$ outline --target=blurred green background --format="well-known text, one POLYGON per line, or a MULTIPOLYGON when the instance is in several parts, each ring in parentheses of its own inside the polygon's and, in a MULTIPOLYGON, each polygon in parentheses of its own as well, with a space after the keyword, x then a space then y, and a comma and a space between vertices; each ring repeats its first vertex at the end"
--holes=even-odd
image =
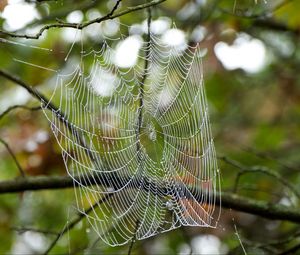
MULTIPOLYGON (((193 42, 199 41, 203 52, 204 75, 214 139, 218 156, 224 156, 248 167, 263 166, 279 174, 299 191, 300 179, 300 47, 300 2, 295 0, 262 1, 244 0, 177 0, 169 0, 153 8, 153 20, 160 20, 158 27, 167 26, 166 31, 175 23, 178 30, 185 32, 186 40, 193 42)), ((140 254, 191 254, 243 254, 240 238, 248 254, 277 254, 300 242, 297 238, 298 225, 283 221, 275 221, 231 210, 223 209, 219 225, 216 229, 194 228, 183 228, 135 243, 133 253, 140 254), (277 241, 291 238, 283 244, 277 241)), ((60 231, 76 214, 75 203, 72 189, 65 190, 30 192, 0 195, 0 254, 33 254, 42 252, 56 236, 48 231, 60 231), (33 229, 46 230, 47 234, 33 229)), ((55 81, 55 73, 23 63, 23 61, 55 70, 61 70, 65 64, 64 59, 76 37, 73 29, 50 29, 38 40, 17 39, 0 34, 0 67, 19 77, 49 97, 55 81), (32 45, 52 50, 35 49, 32 45)), ((0 119, 0 138, 7 142, 28 176, 47 175, 65 175, 66 173, 59 149, 42 112, 23 109, 17 109, 0 119)), ((57 19, 70 22, 86 21, 95 15, 104 15, 112 9, 116 1, 78 1, 74 0, 42 1, 2 1, 0 3, 0 25, 3 30, 32 34, 39 30, 42 25, 55 23, 57 19)), ((256 171, 242 176, 236 191, 239 195, 265 201, 271 204, 281 204, 291 208, 299 208, 299 200, 291 190, 274 178, 256 171)), ((84 220, 57 242, 52 254, 126 254, 129 247, 109 247, 100 242, 95 244, 86 221, 84 220)), ((0 114, 12 105, 23 104, 32 107, 40 104, 24 90, 1 77, 0 114)), ((0 143, 0 180, 7 180, 19 177, 18 169, 5 147, 0 143)), ((220 159, 222 190, 231 192, 234 188, 236 175, 240 170, 220 159)), ((120 21, 128 26, 145 24, 146 10, 141 10, 121 17, 120 21)), ((87 38, 84 42, 85 48, 98 48, 103 36, 87 30, 87 38)), ((119 10, 144 3, 144 1, 124 0, 119 10)), ((107 36, 115 36, 113 24, 108 23, 101 32, 107 36)), ((81 44, 77 39, 71 53, 80 52, 81 44)))

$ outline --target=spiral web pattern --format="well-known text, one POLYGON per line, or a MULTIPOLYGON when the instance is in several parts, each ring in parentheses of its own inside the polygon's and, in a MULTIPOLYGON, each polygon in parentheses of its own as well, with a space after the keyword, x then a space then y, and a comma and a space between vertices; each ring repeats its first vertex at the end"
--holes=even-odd
POLYGON ((206 97, 204 91, 201 59, 199 46, 187 46, 183 50, 166 44, 160 37, 150 33, 150 41, 142 43, 136 65, 130 68, 120 68, 111 60, 116 51, 111 47, 108 39, 104 40, 100 51, 82 52, 80 63, 71 74, 58 74, 56 88, 50 100, 59 104, 59 111, 45 112, 58 143, 62 150, 62 155, 69 175, 74 179, 76 202, 79 211, 84 214, 95 231, 104 242, 112 246, 125 244, 134 238, 139 240, 183 226, 193 226, 216 227, 220 212, 217 197, 219 190, 219 173, 213 141, 210 128, 206 97), (89 214, 85 209, 90 208, 89 214))

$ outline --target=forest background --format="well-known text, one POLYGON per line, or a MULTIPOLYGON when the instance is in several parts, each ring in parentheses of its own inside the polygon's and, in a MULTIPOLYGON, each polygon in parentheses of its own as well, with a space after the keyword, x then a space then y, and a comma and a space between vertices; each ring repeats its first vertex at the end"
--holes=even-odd
MULTIPOLYGON (((300 250, 300 212, 299 208, 300 190, 300 127, 300 47, 300 2, 295 0, 262 1, 242 0, 206 0, 150 1, 146 6, 144 1, 124 0, 116 9, 116 1, 37 0, 27 1, 2 1, 0 3, 0 79, 1 83, 0 106, 0 254, 42 253, 55 241, 51 253, 56 254, 81 254, 92 250, 109 254, 123 254, 132 248, 132 253, 145 254, 241 254, 245 251, 249 254, 297 254, 300 250), (141 24, 146 20, 149 5, 152 10, 152 22, 166 27, 165 32, 175 24, 177 29, 184 31, 186 40, 190 42, 199 42, 202 49, 205 86, 208 99, 212 131, 221 170, 222 200, 222 213, 217 229, 195 228, 183 228, 135 243, 133 247, 109 247, 100 242, 95 245, 90 238, 89 229, 85 219, 76 213, 72 185, 68 180, 60 152, 32 88, 36 89, 47 97, 51 95, 49 83, 53 82, 53 72, 32 65, 43 66, 56 71, 65 63, 64 59, 74 41, 72 52, 80 51, 80 43, 74 40, 74 28, 62 28, 63 22, 78 23, 89 20, 94 12, 100 15, 126 13, 118 18, 124 25, 141 24), (22 35, 32 35, 48 24, 58 24, 46 28, 42 35, 32 39, 22 35), (66 233, 61 231, 68 222, 75 223, 66 233), (51 49, 43 52, 35 47, 51 49)), ((86 47, 94 47, 98 39, 93 35, 85 43, 86 47)), ((107 34, 114 28, 107 23, 107 34)))

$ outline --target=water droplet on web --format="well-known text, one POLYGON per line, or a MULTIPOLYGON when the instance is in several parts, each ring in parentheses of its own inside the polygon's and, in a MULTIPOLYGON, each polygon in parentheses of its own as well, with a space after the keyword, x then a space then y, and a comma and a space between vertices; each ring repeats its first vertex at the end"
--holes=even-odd
POLYGON ((153 124, 154 123, 151 123, 148 128, 149 135, 149 139, 152 141, 156 141, 157 137, 155 128, 153 124))
POLYGON ((108 187, 107 190, 107 192, 113 192, 114 190, 114 188, 112 187, 108 187))
POLYGON ((166 207, 168 210, 172 210, 173 209, 173 205, 172 201, 167 201, 166 203, 166 207))
POLYGON ((153 141, 157 140, 156 139, 156 133, 153 129, 152 131, 150 131, 149 135, 149 139, 153 141))

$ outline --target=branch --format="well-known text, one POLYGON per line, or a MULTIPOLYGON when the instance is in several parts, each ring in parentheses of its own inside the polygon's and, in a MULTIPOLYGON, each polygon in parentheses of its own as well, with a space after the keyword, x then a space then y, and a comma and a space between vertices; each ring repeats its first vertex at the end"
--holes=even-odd
POLYGON ((295 166, 290 165, 282 161, 278 158, 272 155, 267 152, 258 151, 257 149, 250 147, 244 147, 243 145, 242 150, 243 150, 249 153, 251 153, 257 157, 268 160, 270 160, 275 162, 282 167, 288 170, 292 171, 299 172, 299 169, 295 166))
POLYGON ((117 3, 111 12, 105 16, 94 19, 93 20, 81 23, 65 23, 61 22, 53 24, 45 25, 47 26, 42 27, 38 33, 34 35, 20 34, 16 34, 12 32, 8 32, 6 31, 0 30, 0 34, 16 38, 37 39, 47 30, 54 28, 72 28, 81 30, 86 27, 92 25, 90 24, 100 23, 106 20, 110 20, 130 13, 133 12, 147 8, 151 6, 155 6, 167 0, 153 0, 152 2, 145 4, 138 5, 134 7, 127 7, 127 9, 113 15, 113 13, 115 10, 120 1, 117 2, 117 3))
POLYGON ((41 229, 39 229, 28 227, 11 227, 11 229, 15 231, 19 234, 22 234, 26 232, 34 232, 41 233, 47 235, 57 235, 58 233, 54 231, 45 230, 41 229))
POLYGON ((271 246, 281 247, 285 246, 294 241, 298 238, 300 237, 300 231, 296 231, 296 232, 292 234, 286 238, 280 238, 269 242, 259 243, 253 243, 250 245, 260 248, 273 247, 271 246))
POLYGON ((0 137, 0 143, 2 143, 6 148, 9 153, 14 161, 19 171, 21 176, 24 177, 25 177, 25 173, 19 162, 16 157, 14 153, 11 149, 9 145, 3 140, 0 137))
POLYGON ((239 12, 236 12, 235 9, 237 8, 233 8, 234 11, 232 12, 225 9, 219 8, 220 11, 226 14, 237 17, 247 19, 263 19, 269 17, 270 17, 286 5, 291 3, 294 0, 286 0, 279 3, 276 5, 271 9, 260 13, 254 14, 247 14, 248 10, 242 11, 244 10, 239 10, 239 12))
POLYGON ((1 69, 0 70, 0 76, 1 76, 13 82, 27 90, 29 94, 30 94, 39 101, 43 104, 44 104, 46 108, 55 112, 60 112, 59 109, 50 102, 49 101, 44 95, 39 92, 33 87, 27 84, 18 77, 14 76, 11 74, 1 69))
MULTIPOLYGON (((285 220, 296 223, 300 223, 300 210, 299 210, 276 204, 271 204, 267 202, 259 201, 254 199, 242 197, 231 193, 223 192, 217 198, 216 204, 222 202, 222 207, 256 215, 269 219, 278 220, 285 220)), ((28 177, 25 179, 19 179, 0 182, 0 194, 14 193, 28 191, 34 191, 48 189, 59 189, 76 187, 80 185, 79 181, 83 179, 81 177, 59 176, 40 176, 38 177, 28 177)), ((96 182, 95 178, 85 176, 86 184, 93 185, 97 184, 109 187, 109 182, 101 181, 99 177, 96 182)), ((116 177, 116 183, 118 183, 118 179, 116 177)))
MULTIPOLYGON (((40 25, 46 22, 53 21, 59 19, 64 18, 70 13, 74 11, 79 10, 84 11, 92 8, 96 6, 100 0, 92 0, 94 1, 90 1, 82 3, 77 3, 79 4, 73 3, 71 7, 71 9, 69 5, 68 8, 62 8, 58 10, 56 10, 54 14, 52 14, 45 16, 40 19, 36 19, 31 22, 24 27, 18 30, 14 31, 14 33, 22 31, 27 28, 36 25, 40 25)), ((30 1, 35 3, 40 2, 38 3, 47 2, 56 2, 59 0, 41 0, 37 1, 30 1)))
POLYGON ((290 32, 294 34, 295 36, 299 36, 300 35, 300 31, 299 28, 292 28, 285 24, 281 23, 271 20, 256 20, 253 22, 253 26, 269 29, 276 31, 283 32, 290 32))
POLYGON ((227 163, 236 168, 240 170, 235 181, 234 190, 234 192, 236 192, 239 180, 242 175, 249 173, 262 173, 266 175, 270 176, 274 178, 279 182, 290 189, 300 200, 300 192, 290 183, 285 179, 278 173, 265 167, 261 166, 248 167, 243 165, 236 161, 223 156, 224 157, 220 157, 220 159, 227 163))
POLYGON ((278 254, 279 255, 291 255, 296 254, 297 251, 300 250, 300 243, 283 252, 278 254))
POLYGON ((130 243, 129 249, 128 251, 128 255, 131 255, 135 241, 136 241, 136 234, 139 228, 139 221, 136 222, 136 226, 135 229, 134 234, 130 243))
POLYGON ((0 120, 12 111, 16 109, 25 109, 31 111, 37 111, 43 109, 39 106, 35 107, 29 107, 25 105, 14 105, 8 108, 1 114, 0 115, 0 120))
POLYGON ((146 47, 147 49, 145 53, 144 69, 142 78, 140 83, 139 90, 139 98, 140 96, 139 103, 138 115, 137 124, 136 136, 137 142, 136 149, 138 153, 138 156, 139 162, 141 161, 140 150, 141 147, 140 140, 143 117, 144 99, 144 85, 147 78, 149 62, 150 47, 151 41, 151 20, 152 16, 151 9, 150 7, 146 10, 148 11, 147 26, 147 45, 146 47))
MULTIPOLYGON (((14 76, 9 73, 5 71, 0 69, 0 76, 1 76, 13 82, 27 90, 33 97, 40 101, 44 108, 45 108, 53 112, 56 116, 71 132, 79 141, 79 142, 84 148, 88 148, 88 147, 78 131, 68 122, 66 117, 64 113, 57 107, 46 98, 46 97, 33 87, 29 85, 23 81, 18 77, 14 76)), ((95 161, 93 155, 90 150, 87 149, 86 152, 93 162, 94 161, 95 161)))
POLYGON ((262 13, 253 15, 243 14, 234 13, 225 9, 219 8, 218 9, 222 14, 233 16, 239 19, 248 19, 252 20, 252 23, 248 23, 248 21, 246 26, 250 29, 255 29, 255 27, 257 27, 269 29, 281 32, 283 31, 286 32, 290 32, 294 34, 295 36, 299 36, 300 32, 299 28, 293 28, 288 26, 287 24, 281 23, 275 20, 270 18, 274 13, 280 9, 285 5, 295 0, 286 0, 276 6, 270 11, 266 13, 262 13))
POLYGON ((265 202, 249 198, 242 197, 235 194, 223 192, 221 195, 222 207, 230 209, 234 209, 234 210, 251 214, 256 215, 263 217, 267 219, 278 220, 285 220, 296 223, 300 223, 300 210, 298 210, 277 204, 270 204, 269 202, 265 202))
POLYGON ((58 0, 28 0, 25 2, 36 3, 51 2, 58 2, 58 0))
POLYGON ((63 229, 63 230, 58 233, 56 237, 52 242, 44 253, 44 255, 47 255, 53 248, 61 237, 67 233, 67 232, 73 228, 85 217, 95 209, 95 208, 103 203, 104 203, 115 193, 109 193, 111 194, 107 194, 100 199, 100 200, 96 202, 90 207, 80 214, 66 225, 63 229))

